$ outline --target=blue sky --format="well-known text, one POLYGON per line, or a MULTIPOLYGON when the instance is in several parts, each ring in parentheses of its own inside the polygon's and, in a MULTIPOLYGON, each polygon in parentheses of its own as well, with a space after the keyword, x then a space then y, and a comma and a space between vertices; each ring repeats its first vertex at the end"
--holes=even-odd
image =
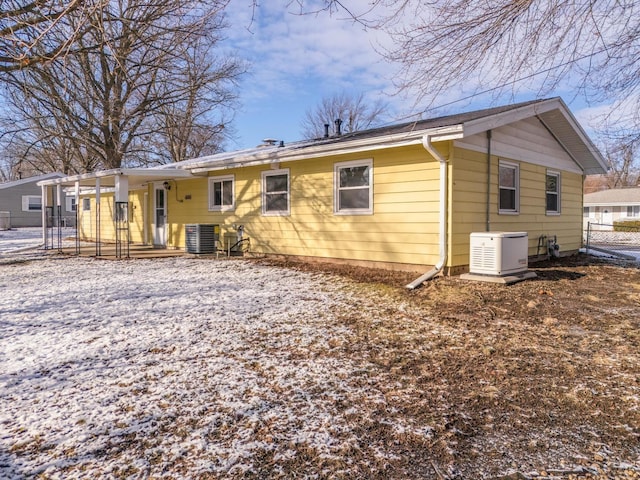
MULTIPOLYGON (((250 0, 232 0, 226 11, 231 28, 227 32, 227 47, 250 64, 250 72, 242 81, 240 87, 240 107, 233 122, 236 132, 235 139, 228 142, 227 149, 231 150, 256 146, 266 137, 289 142, 302 138, 300 124, 307 110, 316 106, 323 97, 343 92, 365 95, 369 99, 382 98, 390 107, 390 121, 401 121, 425 107, 415 105, 411 95, 398 95, 392 81, 399 68, 383 59, 378 51, 390 41, 381 31, 365 30, 363 26, 345 18, 344 14, 329 15, 325 12, 303 15, 296 14, 297 3, 289 0, 271 0, 262 2, 256 10, 252 9, 250 0)), ((535 98, 537 87, 534 79, 518 86, 518 90, 496 99, 492 94, 449 105, 439 113, 451 113, 535 98)), ((586 129, 590 131, 588 118, 593 111, 599 112, 607 106, 588 107, 580 96, 576 97, 569 86, 563 92, 561 88, 544 96, 561 96, 586 129)), ((473 78, 467 84, 453 88, 434 101, 436 106, 450 103, 467 96, 474 86, 473 78)))
POLYGON ((314 15, 294 15, 295 5, 287 7, 289 0, 270 0, 264 3, 254 12, 250 6, 251 0, 233 0, 227 10, 231 28, 227 33, 229 47, 250 64, 250 72, 241 83, 240 96, 241 106, 236 114, 234 125, 237 131, 237 140, 229 142, 229 149, 251 147, 268 137, 289 142, 302 138, 300 124, 307 110, 315 106, 323 97, 343 92, 356 94, 363 93, 366 98, 381 98, 390 104, 394 115, 404 108, 402 99, 391 97, 394 91, 391 85, 395 67, 385 62, 374 49, 385 41, 380 32, 364 30, 362 26, 325 13, 314 15))

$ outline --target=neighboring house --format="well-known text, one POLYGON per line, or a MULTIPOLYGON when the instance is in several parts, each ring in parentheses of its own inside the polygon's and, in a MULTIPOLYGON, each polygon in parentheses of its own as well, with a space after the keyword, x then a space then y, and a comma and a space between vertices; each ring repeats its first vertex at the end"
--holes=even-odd
MULTIPOLYGON (((42 226, 42 191, 37 182, 65 178, 63 173, 50 173, 0 184, 0 212, 8 212, 10 227, 13 228, 42 226)), ((75 197, 67 197, 61 209, 62 224, 70 226, 75 225, 75 197)), ((48 205, 53 205, 54 191, 50 190, 48 194, 48 205)))
POLYGON ((583 214, 584 228, 587 229, 587 223, 598 224, 595 228, 603 230, 612 230, 614 222, 631 220, 640 221, 640 187, 626 187, 628 188, 609 189, 591 193, 584 195, 584 207, 583 214))
POLYGON ((49 189, 59 185, 77 189, 80 208, 80 234, 85 238, 115 241, 116 209, 128 208, 128 235, 132 241, 179 249, 185 248, 185 224, 218 224, 222 234, 235 233, 240 225, 250 239, 252 252, 302 257, 307 259, 340 261, 361 265, 417 271, 433 266, 448 273, 460 273, 469 268, 470 233, 491 231, 528 232, 528 256, 547 252, 546 238, 555 238, 563 255, 578 251, 582 242, 582 187, 585 174, 605 173, 605 162, 561 99, 551 98, 289 144, 270 142, 265 146, 199 158, 155 168, 111 170, 40 182, 49 189))

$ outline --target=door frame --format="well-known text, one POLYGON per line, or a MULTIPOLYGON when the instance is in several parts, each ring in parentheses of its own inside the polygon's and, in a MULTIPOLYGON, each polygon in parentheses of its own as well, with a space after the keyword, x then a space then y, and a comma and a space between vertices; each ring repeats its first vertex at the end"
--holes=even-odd
POLYGON ((164 248, 167 246, 167 222, 168 214, 167 210, 168 198, 167 191, 164 187, 163 183, 155 182, 153 185, 153 193, 152 224, 152 241, 154 246, 164 248), (164 203, 162 207, 164 214, 164 224, 161 232, 157 226, 158 204, 158 190, 163 192, 162 198, 164 203))

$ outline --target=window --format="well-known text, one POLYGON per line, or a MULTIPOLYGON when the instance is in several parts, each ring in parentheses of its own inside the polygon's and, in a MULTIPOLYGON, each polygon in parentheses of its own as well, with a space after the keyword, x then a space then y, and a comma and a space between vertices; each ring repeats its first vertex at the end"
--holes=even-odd
POLYGON ((335 164, 334 177, 334 211, 338 214, 373 214, 373 169, 372 160, 365 161, 345 162, 335 164))
POLYGON ((209 178, 209 211, 229 211, 234 210, 235 206, 234 199, 234 175, 229 176, 213 177, 209 178))
POLYGON ((82 201, 82 210, 85 211, 90 211, 91 207, 91 199, 89 198, 83 198, 82 201))
POLYGON ((76 210, 76 198, 71 196, 67 196, 66 198, 65 196, 66 210, 68 212, 75 212, 76 210))
POLYGON ((289 169, 280 169, 282 170, 262 171, 262 213, 265 215, 290 215, 289 173, 289 169))
POLYGON ((26 195, 22 197, 22 211, 42 211, 42 199, 40 196, 26 195))
POLYGON ((627 217, 640 217, 640 206, 636 206, 638 205, 634 206, 628 206, 627 209, 627 217))
POLYGON ((560 214, 560 173, 548 171, 546 174, 546 214, 560 214))
POLYGON ((519 165, 505 162, 499 162, 499 213, 515 214, 519 212, 519 165))

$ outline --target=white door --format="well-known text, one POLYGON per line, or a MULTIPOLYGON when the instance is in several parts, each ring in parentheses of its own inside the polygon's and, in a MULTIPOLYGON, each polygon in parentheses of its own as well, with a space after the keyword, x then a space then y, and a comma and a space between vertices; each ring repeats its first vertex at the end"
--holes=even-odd
POLYGON ((602 219, 601 223, 608 226, 612 226, 613 224, 613 215, 612 208, 605 208, 602 213, 602 219))
POLYGON ((166 245, 166 230, 167 208, 167 195, 163 185, 155 185, 154 202, 154 211, 153 245, 165 247, 166 245))

